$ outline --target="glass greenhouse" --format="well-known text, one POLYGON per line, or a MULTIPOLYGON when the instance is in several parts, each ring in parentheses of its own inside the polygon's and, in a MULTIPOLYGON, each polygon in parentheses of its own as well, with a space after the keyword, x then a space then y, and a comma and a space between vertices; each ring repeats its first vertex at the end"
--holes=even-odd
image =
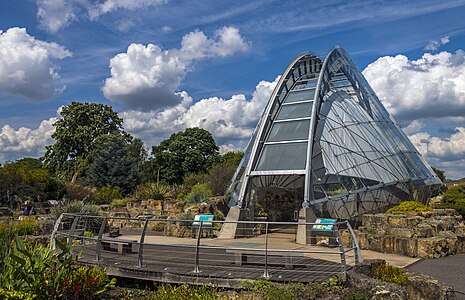
POLYGON ((303 209, 311 212, 311 218, 305 217, 307 221, 319 217, 355 220, 362 214, 382 211, 405 200, 415 200, 425 203, 432 192, 443 184, 438 178, 384 107, 352 60, 342 48, 334 48, 323 61, 317 55, 310 53, 301 54, 291 62, 280 79, 253 134, 227 194, 230 206, 247 212, 228 219, 253 220, 259 209, 266 211, 269 221, 293 221, 298 219, 303 209))

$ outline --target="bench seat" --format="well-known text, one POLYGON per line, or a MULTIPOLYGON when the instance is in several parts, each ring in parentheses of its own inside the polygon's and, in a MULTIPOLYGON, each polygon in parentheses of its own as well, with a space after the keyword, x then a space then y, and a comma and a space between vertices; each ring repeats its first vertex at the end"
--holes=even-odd
MULTIPOLYGON (((265 256, 265 252, 260 250, 259 251, 247 250, 236 250, 231 249, 226 251, 226 253, 230 253, 235 255, 235 266, 243 266, 247 261, 247 256, 251 255, 258 256, 265 256)), ((293 269, 294 265, 293 258, 296 257, 303 257, 304 253, 300 252, 282 251, 278 251, 268 250, 268 256, 283 257, 286 259, 284 264, 286 269, 293 269)))

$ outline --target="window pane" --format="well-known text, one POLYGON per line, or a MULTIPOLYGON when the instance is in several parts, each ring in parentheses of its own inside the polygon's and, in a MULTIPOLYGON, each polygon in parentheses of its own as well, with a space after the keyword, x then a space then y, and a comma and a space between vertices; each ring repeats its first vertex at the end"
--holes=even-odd
POLYGON ((308 103, 304 103, 288 105, 282 106, 280 111, 277 117, 277 120, 281 120, 297 118, 310 117, 312 108, 313 102, 306 102, 308 103))
POLYGON ((301 170, 305 169, 306 164, 307 148, 307 142, 300 143, 278 144, 265 145, 262 151, 256 170, 259 171, 282 170, 301 170))
POLYGON ((309 131, 310 124, 310 120, 302 120, 300 121, 295 121, 285 122, 273 123, 270 134, 267 141, 272 142, 278 141, 301 140, 307 140, 309 131))
POLYGON ((287 103, 297 102, 305 100, 313 100, 314 94, 315 89, 313 89, 309 90, 297 91, 289 92, 284 102, 287 103))

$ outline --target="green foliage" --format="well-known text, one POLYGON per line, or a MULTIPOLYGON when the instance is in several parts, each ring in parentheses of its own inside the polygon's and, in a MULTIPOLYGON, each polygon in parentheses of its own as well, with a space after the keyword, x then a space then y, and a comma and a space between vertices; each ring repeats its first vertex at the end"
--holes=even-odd
POLYGON ((457 185, 459 186, 454 186, 447 189, 443 196, 443 204, 438 206, 438 208, 445 208, 454 209, 458 211, 464 218, 465 216, 465 185, 457 185))
POLYGON ((138 186, 136 190, 136 197, 139 199, 165 200, 171 197, 171 190, 170 186, 167 185, 159 182, 155 183, 151 182, 153 183, 146 183, 138 186))
POLYGON ((31 248, 26 247, 22 240, 16 236, 14 245, 9 254, 9 258, 6 262, 3 271, 0 275, 0 289, 3 294, 14 299, 24 299, 24 295, 29 295, 30 299, 92 299, 96 296, 102 293, 115 284, 115 280, 108 280, 105 271, 102 269, 78 266, 77 261, 78 258, 71 255, 71 249, 57 239, 56 244, 60 251, 56 252, 47 247, 36 245, 31 248))
POLYGON ((428 211, 432 211, 432 208, 429 207, 419 202, 415 201, 405 201, 403 202, 402 202, 398 205, 389 209, 388 212, 398 212, 396 211, 403 212, 409 212, 428 211))
POLYGON ((140 181, 139 170, 140 158, 138 154, 134 154, 130 144, 133 142, 123 135, 112 134, 110 135, 104 135, 96 138, 92 145, 93 149, 88 159, 88 168, 85 173, 85 177, 88 183, 94 187, 101 188, 108 186, 119 187, 121 191, 125 196, 131 193, 140 181), (136 155, 135 157, 131 155, 136 155))
POLYGON ((343 299, 346 300, 368 300, 372 299, 373 296, 371 292, 367 290, 361 289, 353 289, 348 291, 343 294, 343 299))
POLYGON ((32 235, 38 232, 39 227, 40 227, 39 221, 34 217, 27 217, 14 223, 13 231, 17 234, 20 235, 32 235))
POLYGON ((221 299, 218 289, 214 287, 202 286, 194 286, 182 285, 178 286, 174 285, 160 285, 156 291, 133 291, 124 289, 119 292, 118 298, 128 300, 132 299, 145 300, 153 299, 162 300, 183 300, 187 299, 208 300, 212 300, 221 299))
POLYGON ((383 281, 395 283, 405 287, 407 280, 407 274, 405 270, 393 266, 387 265, 384 261, 372 265, 372 277, 383 281))
POLYGON ((43 167, 40 160, 32 158, 23 158, 13 162, 6 163, 3 167, 0 168, 0 203, 2 203, 13 206, 17 205, 19 203, 8 203, 7 193, 10 195, 10 202, 16 194, 20 199, 27 197, 33 199, 41 200, 52 199, 60 199, 65 193, 64 185, 49 174, 48 170, 43 167))
POLYGON ((224 195, 227 189, 230 184, 237 167, 233 165, 226 163, 221 163, 219 164, 215 164, 209 171, 209 185, 214 195, 218 196, 220 195, 224 195))
POLYGON ((186 197, 185 202, 188 203, 196 203, 209 202, 211 195, 212 197, 212 192, 206 185, 202 184, 198 184, 194 186, 193 186, 191 191, 186 197))
POLYGON ((229 165, 235 168, 237 168, 244 155, 244 152, 240 151, 229 151, 231 152, 227 152, 222 155, 221 154, 220 160, 222 164, 229 165))
POLYGON ((128 199, 115 199, 111 202, 111 206, 114 207, 126 207, 128 202, 128 199))
POLYGON ((456 186, 450 187, 443 196, 443 202, 446 204, 453 204, 459 200, 465 199, 465 185, 458 185, 456 186))
POLYGON ((122 194, 120 188, 118 187, 114 187, 110 185, 109 185, 102 187, 95 192, 93 198, 96 203, 101 204, 107 204, 111 203, 114 199, 117 199, 122 198, 122 194))
POLYGON ((88 157, 92 151, 94 141, 100 136, 113 134, 127 136, 122 127, 123 120, 113 111, 111 106, 94 103, 86 103, 72 102, 71 104, 64 106, 61 112, 62 118, 57 121, 53 124, 56 129, 52 136, 56 141, 54 144, 46 147, 46 152, 43 160, 46 166, 56 174, 66 179, 73 177, 73 182, 86 166, 88 157))
POLYGON ((95 189, 81 185, 69 183, 65 185, 65 186, 68 199, 71 200, 80 201, 84 199, 93 199, 94 193, 95 193, 95 189))
POLYGON ((342 280, 334 278, 324 282, 315 282, 307 284, 298 283, 284 284, 279 284, 273 283, 268 280, 260 280, 249 282, 243 284, 244 288, 250 291, 260 294, 265 299, 274 300, 311 299, 319 299, 325 295, 331 294, 344 296, 345 292, 343 291, 344 287, 342 280))
POLYGON ((81 201, 67 201, 63 203, 53 207, 51 210, 51 214, 56 220, 63 213, 77 213, 88 214, 94 216, 98 216, 100 213, 100 208, 97 206, 93 204, 89 203, 85 203, 81 201))
POLYGON ((190 173, 206 173, 213 163, 219 159, 219 148, 216 144, 210 132, 199 128, 188 128, 183 132, 179 132, 171 135, 169 139, 162 141, 159 146, 152 147, 152 158, 145 171, 147 180, 153 180, 154 176, 159 172, 161 180, 170 184, 178 184, 182 183, 184 176, 190 173))

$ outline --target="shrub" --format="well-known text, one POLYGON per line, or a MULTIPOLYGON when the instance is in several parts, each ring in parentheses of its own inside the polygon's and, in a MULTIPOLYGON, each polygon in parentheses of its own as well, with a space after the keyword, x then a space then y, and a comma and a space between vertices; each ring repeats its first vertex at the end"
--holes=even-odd
POLYGON ((102 187, 95 192, 94 195, 94 201, 98 204, 108 204, 113 201, 111 200, 122 198, 122 193, 119 187, 112 187, 111 185, 107 185, 107 186, 102 187))
POLYGON ((211 190, 203 184, 198 184, 194 186, 193 186, 191 191, 186 197, 185 202, 188 203, 197 203, 208 202, 212 194, 211 190))
POLYGON ((388 212, 394 212, 398 211, 409 212, 428 211, 432 211, 432 208, 429 207, 423 204, 416 201, 404 201, 406 202, 402 202, 398 205, 389 209, 388 212))
POLYGON ((85 203, 81 201, 66 201, 56 206, 51 209, 51 214, 56 220, 63 213, 78 213, 87 214, 93 216, 98 216, 100 212, 100 208, 97 206, 93 204, 89 203, 85 203))
POLYGON ((171 190, 170 186, 167 185, 162 183, 156 182, 158 183, 146 183, 138 186, 136 190, 136 197, 140 199, 145 199, 164 200, 170 197, 171 195, 171 190))
POLYGON ((372 277, 380 280, 395 283, 405 287, 407 278, 407 273, 402 269, 393 266, 387 265, 383 260, 383 262, 372 264, 372 277))
POLYGON ((111 202, 111 206, 114 207, 126 207, 126 206, 128 202, 128 200, 126 199, 115 199, 111 202))
POLYGON ((114 285, 115 280, 108 280, 105 271, 97 268, 83 267, 79 267, 77 264, 78 257, 73 257, 69 247, 57 240, 56 244, 61 251, 60 252, 54 251, 47 247, 36 245, 31 248, 27 248, 19 237, 15 237, 15 245, 11 251, 0 276, 0 289, 3 294, 12 294, 14 290, 19 293, 16 299, 91 299, 107 290, 110 286, 114 285), (20 298, 25 294, 29 295, 31 298, 20 298))
POLYGON ((348 291, 343 294, 343 299, 346 300, 368 300, 372 299, 373 296, 371 292, 367 290, 361 289, 353 289, 348 291))
POLYGON ((65 185, 67 197, 71 200, 75 200, 92 199, 95 192, 95 189, 77 184, 72 184, 70 183, 65 185))
POLYGON ((32 217, 27 217, 23 219, 16 223, 13 229, 16 234, 21 235, 31 235, 37 233, 38 230, 40 226, 39 222, 36 218, 32 217))

